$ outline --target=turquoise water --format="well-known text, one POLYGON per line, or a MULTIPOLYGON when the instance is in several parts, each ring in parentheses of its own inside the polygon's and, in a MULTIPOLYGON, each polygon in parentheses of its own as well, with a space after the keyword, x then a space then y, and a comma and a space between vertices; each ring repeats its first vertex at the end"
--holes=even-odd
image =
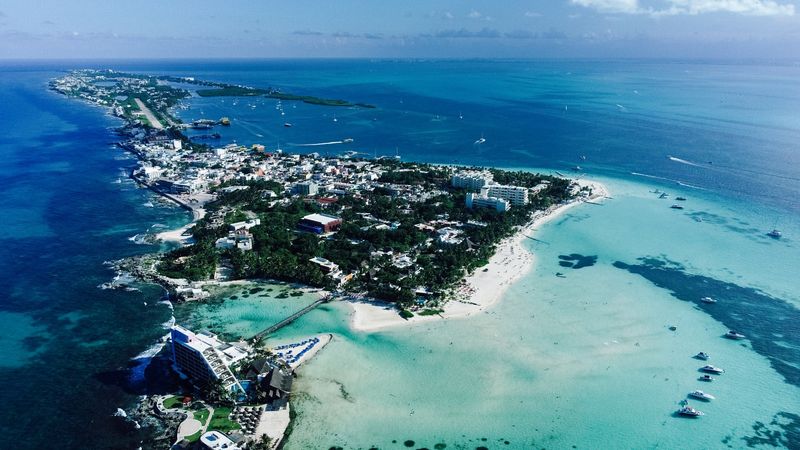
POLYGON ((235 340, 252 337, 264 329, 281 321, 295 312, 309 305, 319 298, 319 294, 313 291, 305 292, 285 284, 262 282, 255 282, 215 289, 213 299, 185 308, 178 308, 175 318, 178 322, 193 329, 205 329, 219 334, 224 338, 235 340))
MULTIPOLYGON (((537 257, 535 269, 511 288, 499 304, 474 318, 433 322, 372 334, 351 331, 347 304, 325 304, 276 334, 276 343, 330 331, 335 339, 301 371, 293 402, 299 417, 285 448, 402 448, 409 438, 417 449, 445 442, 449 448, 738 448, 754 446, 797 448, 800 438, 799 293, 795 272, 800 265, 800 152, 800 70, 796 66, 637 61, 351 61, 107 62, 102 67, 205 78, 375 104, 377 109, 336 109, 284 102, 285 117, 266 99, 190 99, 182 118, 230 116, 233 122, 219 141, 334 154, 350 149, 370 155, 399 155, 409 160, 565 171, 577 164, 610 187, 613 197, 602 206, 583 205, 543 227, 528 245, 537 257), (694 422, 671 416, 686 393, 698 387, 718 396, 712 404, 691 403, 708 414, 694 422), (712 384, 700 385, 694 354, 702 350, 728 372, 712 384), (571 253, 597 262, 577 270, 561 264, 571 253), (736 343, 719 337, 729 328, 740 328, 753 339, 736 343), (349 138, 353 144, 307 148, 295 145, 349 138), (675 195, 688 197, 683 211, 669 209, 675 195), (764 236, 775 226, 786 236, 777 242, 764 236), (659 201, 650 189, 666 190, 672 198, 659 201), (703 295, 719 299, 714 306, 699 303, 703 295), (471 144, 484 133, 486 145, 471 144)), ((137 448, 145 437, 109 417, 117 407, 133 404, 139 394, 167 389, 142 379, 148 349, 163 333, 173 311, 159 302, 160 290, 144 287, 140 292, 102 291, 95 287, 112 276, 102 261, 156 249, 128 241, 129 237, 186 221, 186 214, 167 206, 144 207, 153 198, 124 181, 124 169, 134 162, 111 146, 113 121, 101 110, 45 92, 45 83, 64 69, 98 64, 79 62, 4 65, 0 107, 12 120, 0 138, 2 197, 4 263, 0 320, 5 330, 0 370, 3 436, 26 443, 19 448, 39 448, 57 440, 65 448, 137 448)), ((247 337, 311 301, 312 296, 275 299, 276 291, 244 295, 242 290, 222 293, 217 301, 177 306, 174 314, 179 322, 215 330, 230 338, 247 337)))
MULTIPOLYGON (((616 261, 634 264, 642 257, 664 258, 685 265, 684 271, 747 288, 739 273, 748 273, 765 284, 789 279, 798 262, 791 243, 764 240, 754 231, 743 231, 728 224, 756 220, 730 205, 723 208, 688 191, 673 191, 688 196, 685 211, 673 211, 644 185, 603 179, 615 197, 602 206, 582 205, 543 227, 528 247, 537 257, 535 270, 512 287, 499 304, 477 317, 428 323, 374 334, 357 333, 348 329, 349 307, 340 303, 305 316, 277 338, 331 331, 336 334, 332 343, 301 371, 295 403, 299 416, 286 448, 325 448, 335 445, 351 448, 400 448, 403 441, 413 439, 419 448, 445 443, 451 448, 572 448, 655 448, 741 448, 750 445, 785 445, 797 437, 797 417, 780 415, 800 411, 800 388, 785 378, 797 375, 797 337, 783 336, 778 339, 795 350, 785 356, 796 372, 776 372, 769 358, 753 349, 749 341, 735 342, 720 337, 729 329, 717 319, 742 305, 722 291, 699 289, 683 302, 641 276, 613 266, 616 261), (691 403, 708 414, 700 420, 679 419, 671 415, 689 391, 700 388, 718 397, 711 403, 691 403), (727 370, 713 384, 696 381, 703 363, 691 357, 700 350, 712 354, 711 363, 727 370), (575 270, 561 266, 559 256, 573 253, 599 257, 594 265, 575 270), (775 421, 789 426, 768 425, 782 437, 773 441, 756 432, 757 424, 775 421), (707 255, 722 243, 736 248, 747 260, 719 250, 716 260, 707 255), (699 297, 709 295, 720 301, 711 307, 700 303, 699 297), (698 222, 693 219, 700 212, 717 219, 698 222), (794 259, 771 258, 765 248, 794 259), (712 316, 702 308, 723 310, 712 316), (681 241, 680 250, 668 245, 681 241)), ((775 291, 786 289, 784 300, 798 304, 797 294, 788 283, 775 291)))

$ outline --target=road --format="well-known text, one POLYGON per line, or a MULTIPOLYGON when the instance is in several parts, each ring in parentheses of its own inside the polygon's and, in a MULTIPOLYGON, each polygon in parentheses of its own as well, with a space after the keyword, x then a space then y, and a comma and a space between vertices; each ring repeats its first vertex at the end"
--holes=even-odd
POLYGON ((150 109, 139 99, 135 98, 134 100, 139 108, 145 116, 152 126, 154 128, 160 130, 165 128, 158 120, 154 115, 150 109))

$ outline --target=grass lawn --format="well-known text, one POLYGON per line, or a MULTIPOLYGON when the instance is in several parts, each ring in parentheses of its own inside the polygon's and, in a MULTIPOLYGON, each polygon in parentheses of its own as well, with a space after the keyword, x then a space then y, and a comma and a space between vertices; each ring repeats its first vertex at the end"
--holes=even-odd
POLYGON ((201 424, 205 425, 207 419, 209 415, 209 410, 204 408, 204 409, 193 411, 192 410, 194 419, 198 420, 201 424))
POLYGON ((177 407, 182 406, 182 398, 178 396, 173 396, 166 398, 163 402, 163 404, 164 408, 169 409, 177 407))
POLYGON ((192 443, 199 441, 200 438, 202 434, 202 431, 201 431, 196 432, 196 433, 186 437, 187 440, 192 443))
POLYGON ((232 409, 228 407, 220 407, 215 409, 208 427, 208 431, 215 430, 225 433, 234 430, 242 429, 238 423, 228 419, 232 409))

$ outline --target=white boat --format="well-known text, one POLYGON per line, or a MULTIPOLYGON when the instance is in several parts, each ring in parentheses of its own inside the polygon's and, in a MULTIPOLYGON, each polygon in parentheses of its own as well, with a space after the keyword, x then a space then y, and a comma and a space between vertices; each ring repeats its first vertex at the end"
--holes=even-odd
POLYGON ((739 340, 743 339, 747 336, 734 330, 729 330, 725 335, 725 337, 730 339, 739 340))
POLYGON ((772 237, 770 238, 778 239, 782 237, 782 232, 776 229, 774 229, 766 234, 768 235, 766 236, 772 237))
POLYGON ((705 415, 704 413, 691 407, 687 405, 682 407, 677 411, 679 415, 690 417, 697 417, 705 415))
POLYGON ((701 390, 695 390, 687 394, 691 397, 699 399, 706 401, 714 400, 715 398, 713 395, 706 393, 701 390))
POLYGON ((474 144, 477 145, 478 145, 482 144, 486 142, 486 139, 482 136, 477 140, 476 140, 474 144))
POLYGON ((702 302, 711 304, 713 303, 717 303, 717 300, 714 299, 710 297, 705 297, 701 298, 701 300, 702 302))
POLYGON ((702 367, 698 370, 705 372, 720 374, 724 373, 724 370, 715 366, 711 365, 707 365, 702 367))
POLYGON ((710 357, 707 353, 703 352, 700 352, 694 356, 696 357, 694 358, 704 360, 708 360, 710 357))
POLYGON ((714 378, 707 374, 704 374, 697 379, 700 381, 710 382, 714 381, 714 378))

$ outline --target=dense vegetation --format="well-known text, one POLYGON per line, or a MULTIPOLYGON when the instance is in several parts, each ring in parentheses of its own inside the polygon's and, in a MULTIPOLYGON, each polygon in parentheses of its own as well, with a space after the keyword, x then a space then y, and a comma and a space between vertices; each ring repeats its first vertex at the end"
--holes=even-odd
POLYGON ((214 228, 208 220, 200 221, 194 229, 196 244, 167 253, 160 270, 165 275, 201 279, 212 274, 216 265, 223 261, 231 267, 235 278, 268 278, 296 282, 334 289, 334 282, 308 259, 321 256, 339 265, 343 273, 357 273, 344 288, 347 292, 364 293, 372 297, 396 302, 402 307, 408 307, 418 299, 417 288, 424 287, 433 303, 472 271, 486 264, 499 241, 513 233, 516 227, 528 222, 532 212, 566 200, 570 197, 568 180, 524 172, 493 171, 496 180, 532 188, 547 180, 548 186, 523 207, 514 207, 505 214, 486 209, 469 210, 464 205, 466 191, 449 187, 450 170, 442 167, 385 161, 381 163, 385 170, 376 189, 360 191, 360 196, 343 195, 331 204, 295 197, 288 202, 273 202, 266 190, 282 196, 280 184, 272 182, 238 180, 230 183, 250 188, 220 194, 216 202, 208 205, 209 211, 223 211, 226 223, 243 218, 234 211, 245 211, 260 218, 261 224, 250 229, 255 242, 252 252, 214 249, 214 240, 227 234, 226 226, 214 228), (343 224, 338 233, 325 237, 295 231, 301 217, 314 212, 333 214, 343 218, 343 224), (462 241, 457 244, 440 243, 437 233, 421 229, 420 224, 433 224, 437 229, 447 226, 460 230, 462 241), (411 259, 412 264, 398 264, 401 255, 411 259), (428 194, 423 196, 405 195, 404 191, 428 194))
POLYGON ((266 96, 282 100, 301 101, 309 104, 325 106, 357 106, 367 108, 373 108, 375 106, 361 103, 351 103, 347 101, 338 99, 327 99, 311 96, 307 96, 297 95, 273 91, 266 96))
POLYGON ((214 89, 201 89, 196 91, 199 96, 204 97, 235 96, 252 96, 267 95, 269 91, 261 89, 228 85, 226 86, 214 89))

